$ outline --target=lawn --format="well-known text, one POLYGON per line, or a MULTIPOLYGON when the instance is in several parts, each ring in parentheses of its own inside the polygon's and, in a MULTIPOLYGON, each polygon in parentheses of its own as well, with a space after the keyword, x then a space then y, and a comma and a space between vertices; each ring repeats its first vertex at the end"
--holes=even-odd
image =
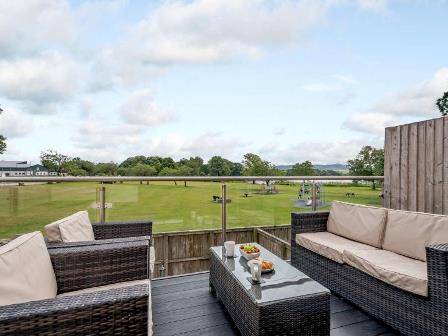
MULTIPOLYGON (((220 195, 220 183, 204 182, 189 182, 186 188, 181 182, 176 185, 172 182, 152 182, 148 185, 136 183, 106 184, 108 202, 112 203, 112 208, 107 210, 107 220, 151 219, 154 223, 154 232, 193 230, 220 227, 220 205, 211 201, 213 195, 220 195)), ((92 208, 92 203, 96 202, 98 183, 60 183, 23 186, 0 186, 0 238, 7 238, 19 233, 42 229, 44 225, 79 210, 88 209, 92 221, 98 220, 98 211, 92 208)), ((299 186, 281 185, 277 186, 279 193, 270 195, 258 194, 262 186, 236 182, 228 184, 228 191, 231 202, 228 207, 228 227, 235 227, 259 225, 289 224, 291 211, 310 211, 307 207, 295 207, 299 186), (245 192, 250 197, 244 197, 245 192)), ((359 185, 325 185, 323 192, 325 201, 341 200, 365 204, 380 205, 379 190, 372 191, 369 186, 359 185), (355 197, 345 197, 346 192, 355 192, 355 197)))

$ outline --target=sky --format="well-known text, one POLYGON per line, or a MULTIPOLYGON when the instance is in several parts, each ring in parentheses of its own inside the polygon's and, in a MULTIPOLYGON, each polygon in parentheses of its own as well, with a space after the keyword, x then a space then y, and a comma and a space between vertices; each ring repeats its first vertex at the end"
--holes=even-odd
POLYGON ((289 164, 310 160, 314 163, 343 163, 357 154, 363 145, 384 146, 384 127, 438 117, 435 100, 448 90, 448 19, 448 1, 426 0, 205 0, 175 1, 115 0, 76 1, 60 0, 0 0, 0 106, 4 110, 0 117, 0 134, 7 136, 8 150, 0 159, 38 161, 40 152, 51 149, 73 157, 80 157, 97 162, 120 161, 135 155, 158 155, 179 158, 199 155, 205 159, 217 154, 239 162, 245 153, 253 152, 277 164, 289 164))

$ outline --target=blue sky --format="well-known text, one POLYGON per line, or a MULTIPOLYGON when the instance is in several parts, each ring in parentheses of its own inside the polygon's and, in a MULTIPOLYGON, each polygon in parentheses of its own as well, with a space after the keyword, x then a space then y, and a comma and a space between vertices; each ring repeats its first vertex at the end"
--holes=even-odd
POLYGON ((15 2, 0 1, 0 103, 4 111, 0 118, 0 133, 8 136, 8 150, 0 159, 38 160, 40 151, 51 149, 97 161, 119 161, 136 154, 172 156, 177 158, 199 155, 207 159, 214 155, 221 155, 239 162, 245 152, 254 152, 277 164, 289 164, 309 159, 315 163, 344 162, 358 152, 363 144, 382 146, 384 127, 438 116, 434 102, 448 87, 448 44, 444 43, 448 34, 447 1, 328 0, 317 1, 285 0, 246 0, 142 1, 133 0, 87 1, 24 0, 15 2))

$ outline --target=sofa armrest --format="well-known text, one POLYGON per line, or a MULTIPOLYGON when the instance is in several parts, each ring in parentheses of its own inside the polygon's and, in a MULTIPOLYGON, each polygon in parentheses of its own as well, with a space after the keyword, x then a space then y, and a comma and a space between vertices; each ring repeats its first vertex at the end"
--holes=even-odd
POLYGON ((121 335, 146 335, 148 330, 148 286, 140 285, 129 287, 76 295, 51 299, 4 306, 0 307, 0 335, 6 336, 19 335, 121 335))
POLYGON ((58 294, 92 287, 133 280, 148 279, 150 274, 149 263, 149 256, 150 250, 148 240, 134 240, 129 242, 65 247, 49 247, 48 249, 52 262, 55 273, 58 286, 58 294))
POLYGON ((448 304, 448 244, 437 244, 437 245, 426 246, 427 263, 428 275, 428 287, 429 295, 432 299, 441 300, 448 304))
POLYGON ((295 243, 295 238, 296 234, 314 232, 323 232, 327 230, 327 222, 329 214, 328 210, 327 212, 320 211, 322 212, 291 213, 291 241, 295 243))
POLYGON ((100 240, 105 239, 124 238, 131 237, 148 236, 152 236, 152 221, 133 221, 131 222, 117 222, 95 223, 92 224, 94 232, 95 239, 100 240))

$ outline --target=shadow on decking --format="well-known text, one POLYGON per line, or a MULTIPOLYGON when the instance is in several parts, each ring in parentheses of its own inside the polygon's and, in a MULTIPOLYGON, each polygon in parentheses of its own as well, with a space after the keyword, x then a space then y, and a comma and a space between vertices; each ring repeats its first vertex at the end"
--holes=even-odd
MULTIPOLYGON (((171 335, 211 335, 216 336, 239 335, 231 320, 218 300, 209 293, 209 272, 176 277, 164 278, 152 280, 152 292, 154 331, 154 336, 171 335)), ((342 299, 332 296, 331 301, 331 336, 387 336, 398 335, 383 324, 373 319, 342 299)))

